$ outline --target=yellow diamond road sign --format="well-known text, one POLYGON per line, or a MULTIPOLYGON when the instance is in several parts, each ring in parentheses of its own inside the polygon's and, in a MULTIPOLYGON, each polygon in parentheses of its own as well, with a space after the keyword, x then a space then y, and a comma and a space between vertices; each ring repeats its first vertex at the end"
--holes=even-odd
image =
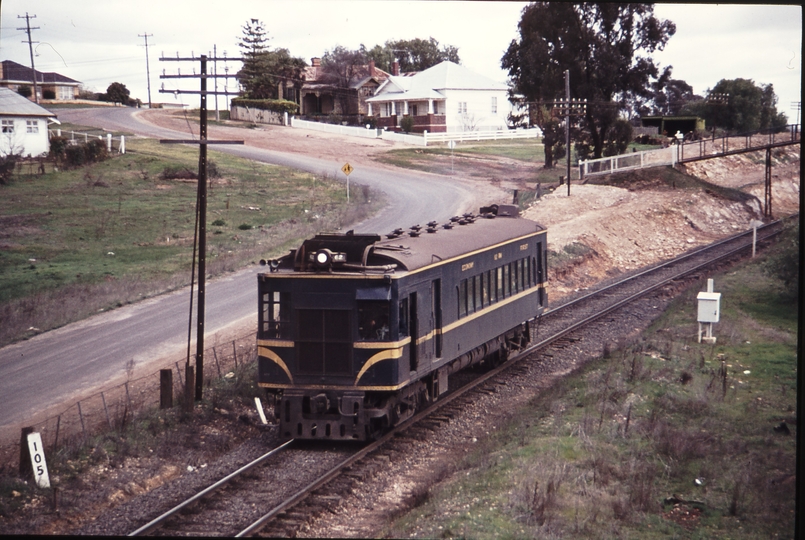
POLYGON ((345 175, 349 176, 350 174, 354 169, 349 163, 347 163, 340 169, 343 171, 345 175))

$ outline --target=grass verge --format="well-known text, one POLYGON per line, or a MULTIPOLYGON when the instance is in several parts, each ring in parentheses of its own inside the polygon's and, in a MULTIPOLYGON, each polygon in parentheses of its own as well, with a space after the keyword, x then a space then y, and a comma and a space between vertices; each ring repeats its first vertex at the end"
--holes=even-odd
POLYGON ((780 277, 778 260, 797 245, 789 239, 779 243, 776 252, 715 277, 716 289, 723 294, 721 321, 715 327, 716 345, 697 343, 696 299, 699 287, 686 292, 633 344, 622 346, 577 370, 517 412, 491 437, 480 440, 451 477, 430 490, 415 509, 391 524, 382 534, 392 537, 675 538, 793 538, 794 508, 797 293, 780 277))
MULTIPOLYGON (((0 346, 78 320, 98 311, 113 308, 189 284, 195 223, 196 181, 166 178, 165 170, 197 170, 197 150, 191 147, 160 145, 157 141, 130 139, 127 154, 74 170, 28 174, 25 168, 10 185, 0 187, 0 321, 0 346)), ((381 204, 380 197, 365 190, 348 204, 343 186, 339 180, 247 160, 212 151, 208 155, 219 174, 210 181, 207 200, 208 216, 207 272, 213 276, 236 270, 267 256, 275 255, 320 230, 332 230, 369 214, 381 204)))

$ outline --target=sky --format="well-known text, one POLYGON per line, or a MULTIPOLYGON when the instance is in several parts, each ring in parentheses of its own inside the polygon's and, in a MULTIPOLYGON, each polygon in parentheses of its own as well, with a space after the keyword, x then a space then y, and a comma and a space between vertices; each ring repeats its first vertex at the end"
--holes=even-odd
MULTIPOLYGON (((29 14, 34 44, 34 63, 37 71, 54 71, 83 83, 87 89, 102 92, 113 82, 122 82, 135 98, 148 102, 145 38, 147 33, 152 102, 193 102, 191 96, 158 93, 162 82, 167 89, 198 89, 197 81, 158 78, 163 71, 176 74, 177 67, 187 74, 199 64, 159 61, 160 56, 211 54, 215 45, 219 56, 239 56, 238 39, 247 20, 254 18, 264 21, 272 47, 283 47, 307 61, 339 45, 355 50, 361 43, 370 48, 391 39, 430 38, 457 47, 463 66, 504 84, 508 74, 500 68, 500 60, 512 39, 518 39, 518 24, 525 2, 481 2, 381 0, 230 0, 226 2, 190 0, 142 0, 135 2, 116 0, 0 0, 0 58, 31 66, 29 49, 24 16, 29 14)), ((777 107, 794 123, 797 114, 790 103, 801 101, 802 57, 802 7, 794 5, 696 4, 656 4, 655 16, 675 22, 677 30, 664 50, 651 55, 662 66, 673 65, 673 77, 688 82, 696 94, 703 95, 721 79, 750 78, 757 84, 772 84, 779 99, 777 107)), ((230 61, 230 73, 236 73, 241 64, 230 61)), ((229 80, 229 89, 235 89, 234 80, 229 80)), ((219 62, 218 73, 223 74, 223 66, 219 62)))

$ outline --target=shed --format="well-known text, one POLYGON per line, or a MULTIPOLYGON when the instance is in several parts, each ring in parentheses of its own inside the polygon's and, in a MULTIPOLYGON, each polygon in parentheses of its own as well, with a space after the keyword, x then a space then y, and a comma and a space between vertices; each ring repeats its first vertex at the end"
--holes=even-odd
POLYGON ((671 136, 678 132, 687 133, 697 131, 704 131, 705 127, 705 123, 704 119, 694 116, 648 116, 640 118, 642 127, 657 127, 657 134, 671 136))

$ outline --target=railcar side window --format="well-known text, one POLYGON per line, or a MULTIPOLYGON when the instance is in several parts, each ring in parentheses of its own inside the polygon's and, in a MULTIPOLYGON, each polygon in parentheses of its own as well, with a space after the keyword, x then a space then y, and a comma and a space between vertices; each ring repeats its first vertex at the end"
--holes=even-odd
POLYGON ((390 339, 389 326, 389 302, 385 301, 357 301, 358 319, 358 326, 359 340, 364 341, 384 341, 390 339))
POLYGON ((496 294, 498 300, 502 300, 504 298, 503 287, 504 280, 503 279, 503 268, 499 266, 496 270, 496 276, 497 296, 496 294))
POLYGON ((399 330, 398 338, 401 339, 405 337, 409 336, 409 322, 408 299, 406 298, 399 302, 399 330))
POLYGON ((465 279, 460 282, 458 289, 458 307, 459 317, 463 317, 467 315, 467 280, 465 279))
POLYGON ((477 275, 472 278, 473 283, 474 295, 474 303, 473 312, 482 309, 481 298, 481 276, 477 275))
POLYGON ((290 293, 276 291, 272 291, 263 294, 262 301, 262 328, 263 332, 267 333, 266 338, 287 339, 291 338, 290 331, 290 293))

